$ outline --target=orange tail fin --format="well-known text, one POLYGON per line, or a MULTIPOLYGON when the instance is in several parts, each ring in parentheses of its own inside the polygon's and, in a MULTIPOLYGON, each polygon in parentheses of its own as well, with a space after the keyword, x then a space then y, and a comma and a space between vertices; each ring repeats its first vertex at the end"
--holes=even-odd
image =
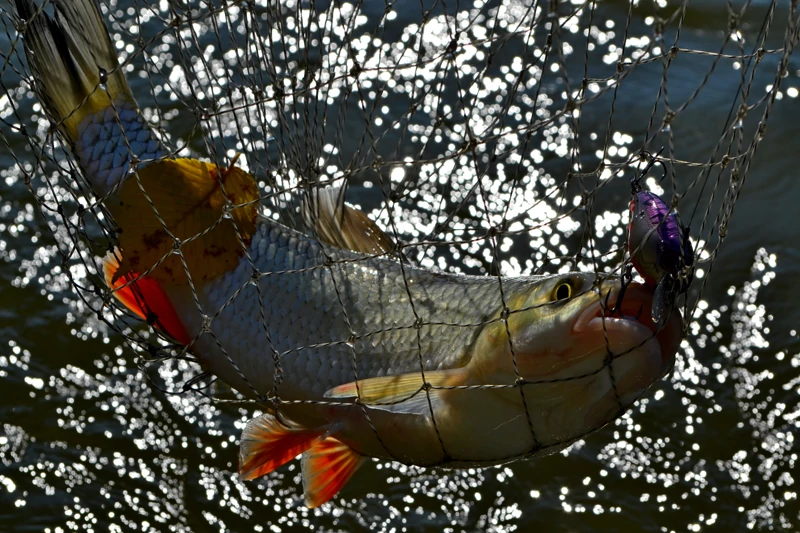
POLYGON ((307 450, 322 436, 323 432, 319 430, 310 430, 300 427, 291 427, 283 424, 270 414, 265 414, 249 421, 244 429, 240 443, 239 464, 239 471, 240 479, 249 480, 268 474, 307 450))
POLYGON ((113 279, 120 265, 113 251, 104 260, 104 272, 106 284, 112 289, 115 297, 131 311, 143 319, 185 346, 190 344, 191 340, 176 312, 172 304, 157 281, 146 276, 140 276, 132 271, 115 279, 113 279))
POLYGON ((364 457, 354 451, 349 447, 332 437, 316 441, 313 445, 302 457, 302 468, 305 498, 306 505, 311 508, 317 507, 332 499, 347 482, 353 474, 364 461, 364 457))

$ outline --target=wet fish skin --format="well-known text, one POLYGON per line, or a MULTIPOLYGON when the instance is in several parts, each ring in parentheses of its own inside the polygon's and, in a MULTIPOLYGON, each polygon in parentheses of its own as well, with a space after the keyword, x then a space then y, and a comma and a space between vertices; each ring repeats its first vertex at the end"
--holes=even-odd
MULTIPOLYGON (((618 283, 600 283, 595 275, 578 273, 502 280, 505 302, 497 278, 441 274, 403 264, 392 257, 376 257, 330 247, 268 219, 262 219, 247 255, 233 272, 197 288, 201 312, 187 294, 167 290, 194 341, 192 349, 211 372, 251 397, 279 397, 275 412, 294 424, 332 434, 360 454, 397 459, 420 465, 474 466, 509 461, 539 448, 542 453, 552 452, 612 420, 672 366, 678 329, 674 319, 660 339, 638 321, 606 318, 605 330, 599 323, 576 332, 576 321, 591 308, 602 317, 602 295, 619 290, 618 283), (404 375, 419 375, 422 368, 430 381, 437 373, 462 372, 452 384, 470 389, 432 390, 433 401, 413 402, 413 390, 392 405, 366 404, 366 410, 348 398, 331 397, 328 391, 349 382, 404 375), (573 295, 561 302, 555 298, 555 287, 569 282, 573 295), (525 387, 527 405, 523 404, 517 378, 533 382, 525 387), (611 371, 605 371, 608 352, 622 354, 611 363, 611 371), (280 362, 280 382, 273 390, 276 360, 280 362), (510 310, 505 323, 502 319, 504 303, 510 310), (610 373, 618 374, 613 385, 610 373)), ((648 307, 647 290, 632 288, 623 303, 629 315, 642 314, 640 321, 650 320, 646 309, 632 309, 637 301, 648 307)))
MULTIPOLYGON (((212 335, 200 335, 194 346, 214 371, 242 392, 265 396, 272 390, 273 358, 279 357, 282 376, 278 392, 287 399, 320 398, 329 388, 358 379, 418 371, 451 368, 463 365, 468 357, 467 348, 489 316, 502 306, 498 278, 457 276, 429 271, 382 257, 374 257, 324 246, 316 240, 267 219, 262 219, 247 255, 233 271, 199 289, 201 311, 183 295, 174 295, 180 315, 186 317, 186 326, 193 336, 199 334, 204 324, 203 315, 209 316, 212 335), (220 351, 221 344, 249 382, 249 386, 220 351)), ((531 284, 534 278, 522 280, 502 279, 503 287, 511 293, 531 284)))

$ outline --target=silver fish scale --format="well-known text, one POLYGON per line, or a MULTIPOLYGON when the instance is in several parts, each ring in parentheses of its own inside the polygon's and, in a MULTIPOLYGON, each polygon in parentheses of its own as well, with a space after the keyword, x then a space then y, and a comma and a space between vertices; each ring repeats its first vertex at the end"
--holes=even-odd
POLYGON ((129 173, 131 156, 135 156, 141 161, 146 162, 166 157, 168 153, 157 139, 139 114, 135 104, 126 100, 116 100, 113 106, 85 118, 77 128, 78 138, 75 143, 75 149, 82 167, 91 178, 94 186, 101 190, 94 191, 100 195, 104 195, 129 173))
MULTIPOLYGON (((244 392, 270 393, 276 356, 280 360, 281 382, 277 392, 283 399, 319 399, 329 388, 359 379, 420 371, 420 360, 427 371, 463 366, 469 348, 485 319, 498 311, 502 303, 497 278, 439 274, 383 258, 372 258, 349 251, 324 246, 315 240, 269 220, 261 219, 248 251, 256 270, 260 273, 258 288, 253 281, 253 267, 245 257, 234 271, 198 289, 205 315, 212 317, 210 328, 213 334, 203 333, 192 349, 215 374, 244 392)), ((200 333, 203 321, 193 303, 178 307, 191 335, 200 333)), ((531 284, 530 279, 503 280, 507 295, 531 284)))

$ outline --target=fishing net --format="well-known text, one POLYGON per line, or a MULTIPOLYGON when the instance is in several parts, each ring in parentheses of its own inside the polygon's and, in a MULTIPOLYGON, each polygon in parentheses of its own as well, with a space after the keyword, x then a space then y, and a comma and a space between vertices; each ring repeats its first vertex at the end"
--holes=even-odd
MULTIPOLYGON (((300 205, 310 190, 332 185, 345 187, 348 203, 364 212, 400 246, 397 260, 439 271, 499 278, 582 271, 618 279, 624 267, 631 182, 659 149, 665 173, 654 170, 642 182, 680 212, 696 255, 695 282, 679 303, 687 325, 672 384, 656 384, 655 400, 643 400, 608 429, 607 445, 585 455, 595 462, 593 487, 612 470, 636 480, 636 498, 645 513, 665 509, 652 483, 680 486, 663 499, 700 512, 677 522, 713 525, 720 517, 703 511, 703 503, 716 500, 699 457, 674 451, 668 434, 647 418, 669 401, 686 408, 687 435, 702 409, 715 413, 711 390, 692 386, 710 368, 698 360, 703 349, 722 340, 714 328, 721 316, 705 300, 711 282, 736 206, 777 105, 799 95, 787 78, 798 30, 797 4, 737 3, 453 2, 317 2, 221 1, 169 2, 105 1, 102 9, 123 70, 144 117, 173 157, 196 157, 226 168, 233 161, 256 178, 263 215, 305 232, 300 205)), ((236 437, 258 406, 200 369, 192 355, 131 314, 112 297, 103 280, 101 258, 117 242, 116 230, 36 98, 13 5, 2 3, 0 17, 8 47, 0 55, 0 136, 8 161, 0 170, 13 193, 36 201, 5 229, 34 243, 14 245, 28 257, 14 283, 37 286, 66 305, 73 336, 123 344, 100 373, 136 353, 141 373, 130 379, 128 392, 150 380, 154 399, 175 409, 156 429, 132 439, 139 448, 172 449, 171 429, 189 421, 201 435, 191 447, 226 458, 191 481, 221 506, 202 512, 204 527, 268 521, 291 509, 276 524, 312 527, 309 511, 297 511, 297 479, 279 472, 249 489, 237 485, 223 466, 234 461, 236 437)), ((443 526, 512 528, 525 503, 542 496, 514 478, 515 469, 445 474, 380 463, 365 477, 393 502, 386 511, 370 488, 357 488, 318 524, 331 528, 402 527, 408 509, 443 526), (508 505, 492 483, 520 493, 508 505), (472 493, 491 500, 470 515, 472 493), (410 485, 419 505, 404 499, 410 485)), ((771 485, 743 519, 757 526, 798 526, 791 506, 790 443, 768 475, 771 485)), ((192 467, 174 458, 153 463, 165 472, 141 475, 160 478, 168 507, 151 513, 125 496, 118 524, 139 515, 191 529, 194 519, 175 475, 192 467)), ((597 516, 620 511, 612 498, 569 503, 563 491, 549 496, 550 507, 597 516)), ((581 442, 538 472, 549 476, 587 446, 581 442)), ((755 297, 744 290, 730 306, 756 316, 755 297)), ((58 395, 78 384, 55 378, 47 385, 58 395)), ((772 259, 765 251, 757 257, 754 272, 768 272, 772 259)), ((718 459, 750 468, 736 452, 718 459)), ((135 459, 123 458, 121 469, 134 469, 135 459)), ((90 395, 92 378, 88 374, 82 386, 90 395)), ((160 491, 143 487, 151 501, 160 491)), ((691 449, 690 437, 677 448, 691 449)))

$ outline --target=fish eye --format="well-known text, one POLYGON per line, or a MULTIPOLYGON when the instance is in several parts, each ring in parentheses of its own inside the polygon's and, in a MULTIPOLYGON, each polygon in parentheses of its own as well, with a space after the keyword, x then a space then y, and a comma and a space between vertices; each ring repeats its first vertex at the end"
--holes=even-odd
POLYGON ((570 284, 566 282, 561 282, 556 288, 554 292, 555 300, 559 301, 561 300, 565 300, 571 297, 572 293, 572 288, 570 284))

